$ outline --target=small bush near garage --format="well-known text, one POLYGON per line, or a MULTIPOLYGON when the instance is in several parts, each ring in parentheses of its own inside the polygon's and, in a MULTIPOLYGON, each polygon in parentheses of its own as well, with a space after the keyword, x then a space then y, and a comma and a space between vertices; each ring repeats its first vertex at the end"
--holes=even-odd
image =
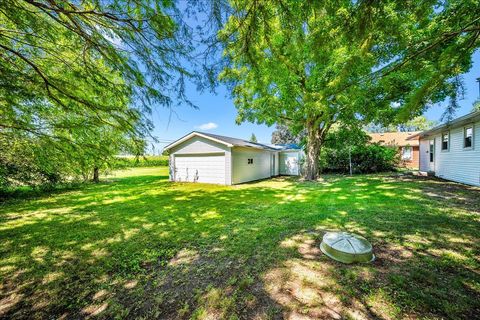
POLYGON ((349 173, 350 169, 350 156, 352 164, 352 171, 355 173, 371 173, 393 171, 399 163, 399 159, 397 149, 393 147, 383 146, 369 142, 370 138, 364 131, 358 128, 343 128, 338 128, 328 135, 325 146, 322 150, 320 164, 323 172, 336 173, 349 173))

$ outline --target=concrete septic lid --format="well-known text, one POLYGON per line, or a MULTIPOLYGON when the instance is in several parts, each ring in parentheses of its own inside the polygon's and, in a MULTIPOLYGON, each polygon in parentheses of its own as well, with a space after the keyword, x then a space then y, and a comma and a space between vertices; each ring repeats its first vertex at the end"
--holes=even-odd
POLYGON ((323 240, 320 246, 321 251, 329 257, 337 261, 344 263, 365 262, 369 262, 374 261, 375 257, 372 251, 372 245, 364 238, 358 235, 345 232, 328 232, 323 236, 323 240))

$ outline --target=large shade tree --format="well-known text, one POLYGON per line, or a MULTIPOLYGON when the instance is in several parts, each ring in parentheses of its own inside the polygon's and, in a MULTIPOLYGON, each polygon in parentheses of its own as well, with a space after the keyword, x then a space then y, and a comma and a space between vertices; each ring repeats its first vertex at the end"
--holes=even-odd
POLYGON ((288 125, 294 133, 307 129, 306 179, 316 179, 319 171, 319 154, 327 133, 334 123, 350 124, 355 122, 370 123, 374 121, 401 123, 418 115, 429 105, 449 98, 454 109, 462 84, 458 76, 470 69, 472 52, 480 45, 480 4, 473 0, 431 1, 306 1, 302 2, 285 0, 259 1, 231 0, 233 13, 219 35, 225 46, 225 53, 228 63, 220 78, 229 85, 238 111, 238 122, 251 121, 271 125, 279 122, 288 125))
MULTIPOLYGON (((55 0, 51 1, 5 0, 0 11, 0 73, 2 110, 11 115, 17 113, 15 109, 39 108, 54 105, 66 111, 79 114, 92 111, 98 115, 98 122, 105 114, 114 119, 117 123, 132 129, 132 123, 128 121, 134 110, 123 107, 131 100, 135 100, 135 109, 142 111, 157 103, 167 105, 172 103, 172 95, 183 99, 183 82, 188 73, 180 62, 191 49, 186 41, 187 31, 181 20, 175 18, 177 10, 170 1, 100 1, 90 0, 79 2, 55 0)), ((2 126, 8 126, 2 118, 2 126)))
MULTIPOLYGON (((130 147, 135 143, 140 150, 143 145, 142 140, 152 127, 147 114, 156 105, 171 106, 173 102, 190 104, 185 95, 185 79, 203 80, 191 55, 194 51, 191 43, 191 32, 175 2, 159 0, 145 1, 136 0, 102 1, 93 0, 77 1, 51 0, 4 0, 0 7, 0 123, 1 149, 7 150, 12 141, 16 139, 23 144, 29 138, 32 144, 54 149, 51 153, 62 153, 81 162, 79 166, 90 163, 93 169, 106 162, 121 149, 120 141, 130 147)), ((51 162, 57 158, 50 153, 51 162)), ((10 161, 18 158, 11 154, 10 161)))

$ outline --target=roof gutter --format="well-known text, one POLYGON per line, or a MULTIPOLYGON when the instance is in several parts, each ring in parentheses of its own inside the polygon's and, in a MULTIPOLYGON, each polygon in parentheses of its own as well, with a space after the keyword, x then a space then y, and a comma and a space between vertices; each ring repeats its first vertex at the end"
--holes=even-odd
POLYGON ((480 119, 480 111, 475 111, 473 112, 458 118, 451 121, 437 126, 433 128, 408 137, 406 140, 411 140, 417 137, 421 138, 430 136, 441 132, 446 129, 448 129, 455 126, 458 126, 472 122, 478 119, 480 119))
POLYGON ((207 135, 202 134, 194 131, 190 133, 164 147, 165 152, 166 151, 187 140, 194 136, 198 136, 215 142, 225 145, 228 147, 233 147, 234 145, 218 139, 216 139, 207 135))

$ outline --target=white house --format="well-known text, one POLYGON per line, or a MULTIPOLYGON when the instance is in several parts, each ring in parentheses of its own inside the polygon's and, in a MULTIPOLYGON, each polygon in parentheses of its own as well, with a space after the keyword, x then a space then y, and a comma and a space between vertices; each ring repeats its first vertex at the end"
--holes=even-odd
POLYGON ((267 178, 279 175, 300 175, 300 160, 304 155, 298 146, 290 145, 266 145, 229 137, 194 131, 165 147, 170 154, 169 163, 170 169, 169 175, 171 181, 188 182, 198 182, 231 185, 267 178))
POLYGON ((420 146, 419 150, 420 156, 420 172, 430 173, 441 178, 471 185, 480 186, 480 110, 466 115, 413 136, 411 138, 420 137, 420 146))

